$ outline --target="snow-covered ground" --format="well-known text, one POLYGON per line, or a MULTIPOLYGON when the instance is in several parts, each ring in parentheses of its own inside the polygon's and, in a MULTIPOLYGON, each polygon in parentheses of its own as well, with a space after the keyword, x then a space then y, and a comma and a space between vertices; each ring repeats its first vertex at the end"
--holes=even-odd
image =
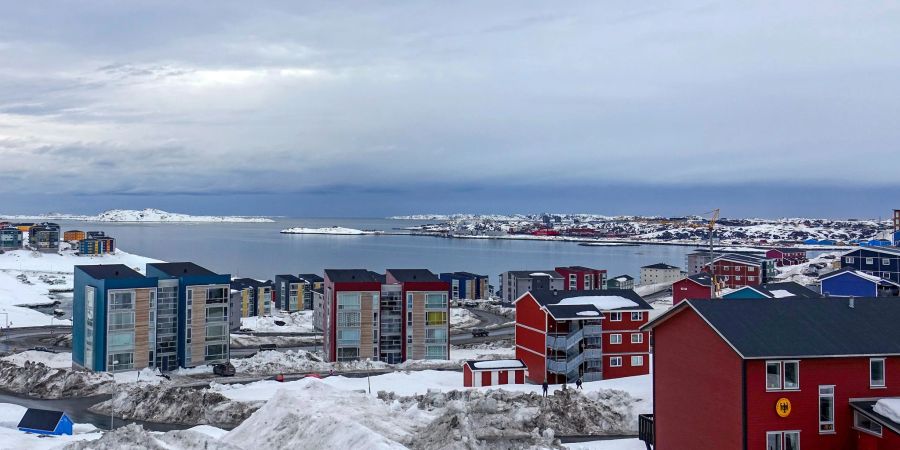
POLYGON ((72 358, 71 353, 65 352, 57 353, 30 350, 17 353, 1 358, 0 360, 6 361, 19 366, 24 366, 26 361, 35 362, 39 362, 46 365, 51 368, 66 369, 72 367, 72 358))
POLYGON ((176 222, 225 222, 244 223, 275 222, 271 219, 263 217, 239 216, 202 216, 168 212, 157 209, 148 208, 143 210, 126 210, 118 209, 108 210, 97 215, 80 215, 57 213, 53 213, 37 215, 0 215, 0 219, 21 220, 65 220, 99 222, 151 222, 155 223, 176 222))
MULTIPOLYGON (((51 325, 51 317, 38 311, 20 305, 46 305, 54 300, 50 298, 51 290, 72 290, 74 281, 73 274, 75 265, 106 264, 123 264, 143 272, 146 263, 159 262, 158 260, 128 253, 120 249, 116 253, 94 256, 78 256, 71 250, 62 250, 57 253, 43 253, 26 250, 8 251, 0 255, 0 313, 5 313, 0 319, 0 326, 21 327, 51 325)), ((70 324, 68 319, 53 319, 52 324, 70 324)))
MULTIPOLYGON (((778 274, 776 275, 777 281, 792 281, 806 286, 818 286, 818 275, 813 275, 810 273, 814 272, 821 274, 836 270, 832 265, 833 264, 840 261, 840 256, 847 252, 841 251, 824 253, 804 263, 798 265, 777 267, 778 274), (824 269, 818 269, 814 267, 817 265, 824 265, 824 269)), ((813 291, 818 289, 813 287, 813 291)))
POLYGON ((480 322, 480 319, 469 310, 465 308, 453 307, 450 310, 450 327, 453 329, 459 329, 472 327, 480 322))
POLYGON ((368 231, 336 226, 331 227, 317 228, 294 227, 282 230, 281 233, 290 234, 314 234, 337 235, 357 235, 378 234, 373 231, 368 231))
POLYGON ((646 450, 646 444, 638 439, 634 438, 632 439, 608 440, 566 444, 564 444, 564 447, 570 450, 646 450))
POLYGON ((301 311, 293 313, 278 313, 274 316, 267 316, 245 317, 241 318, 241 330, 245 331, 266 332, 276 332, 295 333, 304 332, 309 333, 314 332, 313 321, 313 311, 301 311), (284 325, 279 325, 274 322, 284 322, 284 325))

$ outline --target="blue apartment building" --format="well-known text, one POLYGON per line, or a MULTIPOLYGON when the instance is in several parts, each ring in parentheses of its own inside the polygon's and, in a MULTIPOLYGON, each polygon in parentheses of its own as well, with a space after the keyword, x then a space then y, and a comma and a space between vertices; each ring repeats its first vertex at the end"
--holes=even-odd
POLYGON ((866 247, 848 252, 841 257, 841 268, 850 268, 891 281, 895 283, 900 283, 900 248, 886 247, 866 247))
POLYGON ((442 281, 446 282, 451 286, 448 292, 450 300, 471 299, 485 299, 489 298, 488 276, 465 272, 454 272, 452 273, 441 273, 438 278, 442 281))

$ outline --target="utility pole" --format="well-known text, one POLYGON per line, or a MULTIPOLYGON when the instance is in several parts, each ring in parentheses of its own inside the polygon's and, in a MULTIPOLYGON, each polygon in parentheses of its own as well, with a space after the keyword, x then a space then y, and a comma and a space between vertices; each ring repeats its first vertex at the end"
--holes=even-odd
POLYGON ((716 281, 714 259, 715 261, 713 238, 715 224, 719 217, 720 209, 716 209, 712 211, 712 216, 709 222, 708 227, 709 248, 710 256, 710 299, 716 299, 716 281))

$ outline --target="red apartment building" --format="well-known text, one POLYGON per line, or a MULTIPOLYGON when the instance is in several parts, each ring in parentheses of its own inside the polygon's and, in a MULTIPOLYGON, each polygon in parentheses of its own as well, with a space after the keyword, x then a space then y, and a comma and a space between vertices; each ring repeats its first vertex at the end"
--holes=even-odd
POLYGON ((327 361, 345 361, 369 358, 390 363, 399 363, 409 359, 449 359, 449 320, 448 283, 439 280, 431 271, 423 269, 388 269, 384 275, 362 269, 325 269, 322 310, 323 343, 327 361))
POLYGON ((592 381, 645 374, 649 373, 649 334, 638 329, 647 322, 651 306, 632 290, 555 291, 549 290, 538 290, 524 293, 514 303, 516 310, 516 326, 515 331, 516 357, 525 363, 528 369, 528 379, 534 383, 572 383, 580 377, 585 381, 592 381))
POLYGON ((688 299, 706 299, 711 298, 711 292, 710 288, 711 282, 711 276, 707 273, 695 274, 673 283, 673 305, 677 305, 682 301, 688 299))
POLYGON ((605 289, 606 285, 606 270, 600 269, 596 269, 580 266, 571 266, 567 267, 556 267, 554 271, 563 277, 563 290, 569 291, 592 290, 598 290, 605 289))
MULTIPOLYGON (((754 286, 766 283, 774 273, 774 261, 766 258, 762 258, 748 255, 730 254, 724 254, 715 258, 712 263, 713 271, 717 282, 722 286, 728 288, 737 288, 745 286, 754 286)), ((709 272, 709 265, 704 268, 705 271, 709 272)))
POLYGON ((775 261, 776 266, 797 265, 808 261, 806 250, 795 248, 775 248, 767 251, 765 255, 767 259, 770 259, 775 261))
POLYGON ((900 449, 900 424, 883 414, 888 403, 879 400, 900 395, 900 301, 884 299, 793 298, 788 300, 754 301, 685 300, 641 329, 653 332, 653 371, 654 415, 640 417, 640 438, 660 449, 669 449, 864 450, 900 449))

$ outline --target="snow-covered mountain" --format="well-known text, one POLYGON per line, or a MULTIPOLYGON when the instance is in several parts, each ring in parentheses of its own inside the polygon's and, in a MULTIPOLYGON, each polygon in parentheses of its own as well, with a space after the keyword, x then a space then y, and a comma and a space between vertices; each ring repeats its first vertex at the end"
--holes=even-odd
POLYGON ((106 211, 96 215, 78 215, 58 213, 53 213, 38 215, 2 215, 0 218, 15 220, 66 220, 100 222, 152 222, 156 223, 175 222, 218 222, 222 223, 273 222, 273 220, 265 217, 233 216, 200 216, 168 212, 157 209, 148 208, 143 210, 133 210, 115 209, 106 211))

